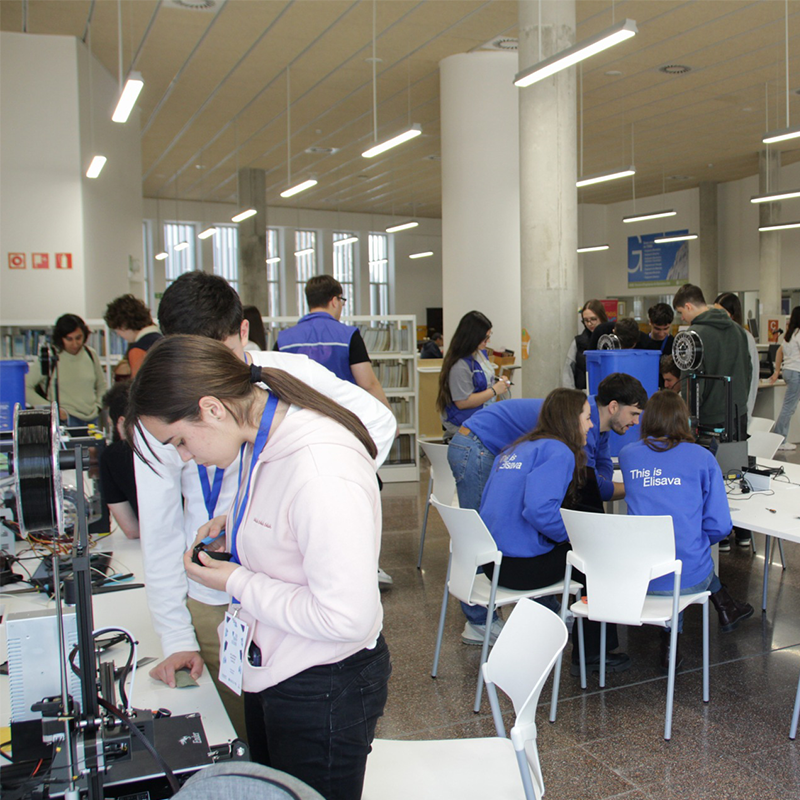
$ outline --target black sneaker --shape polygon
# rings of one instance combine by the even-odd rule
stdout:
[[[737,535],[736,542],[737,546],[746,548],[750,548],[752,543],[751,535],[748,534],[747,536],[739,537]]]
[[[631,659],[626,653],[606,653],[606,673],[612,673],[623,672],[629,669],[631,665]],[[600,671],[600,657],[586,658],[586,668],[587,674]],[[580,666],[578,662],[572,662],[570,669],[570,674],[574,677],[580,677]]]
[[[725,539],[721,540],[718,544],[719,552],[723,553],[731,551],[731,546],[730,537],[726,537]]]

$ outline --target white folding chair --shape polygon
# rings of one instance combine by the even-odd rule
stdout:
[[[583,618],[601,622],[600,665],[600,687],[605,685],[606,622],[632,626],[670,624],[671,632],[666,712],[664,738],[669,741],[671,734],[679,613],[692,604],[703,604],[703,702],[709,701],[709,650],[708,591],[680,596],[681,561],[675,558],[675,544],[672,518],[668,516],[650,516],[604,515],[561,509],[562,515],[572,547],[567,556],[565,581],[570,580],[573,566],[585,574],[587,602],[577,601],[570,608],[578,623],[581,687],[586,689],[586,675],[583,639]],[[647,596],[651,579],[674,573],[672,596]],[[561,615],[566,615],[566,592]]]
[[[749,456],[754,456],[758,458],[772,459],[777,451],[784,438],[781,434],[764,431],[756,431],[749,434],[747,441],[747,451]]]
[[[447,458],[448,445],[421,440],[417,444],[430,462],[430,474],[423,525],[421,529],[417,569],[421,568],[428,518],[431,502],[431,497],[435,494],[444,504],[452,505],[456,495],[456,486],[454,477]]]
[[[502,554],[476,510],[456,508],[440,503],[435,495],[430,499],[441,515],[450,536],[450,555],[443,594],[432,674],[436,678],[442,642],[448,599],[450,595],[472,606],[476,605],[488,609],[480,664],[487,661],[491,631],[491,622],[496,608],[515,603],[523,598],[536,598],[565,594],[565,584],[561,582],[538,589],[516,591],[498,587],[498,581]],[[480,710],[483,684],[483,673],[479,670],[474,709],[476,713]],[[484,573],[476,574],[476,568],[491,563],[495,565],[491,582]],[[581,588],[580,583],[570,582],[565,595],[576,595]]]
[[[748,435],[751,435],[757,432],[770,432],[772,429],[775,423],[774,421],[766,418],[755,417],[751,417],[747,430]]]
[[[562,620],[542,605],[523,598],[513,610],[482,669],[497,733],[496,737],[423,741],[374,740],[367,764],[362,800],[441,800],[452,797],[461,800],[539,800],[545,791],[537,749],[535,713],[542,688],[567,640],[567,630]],[[507,739],[497,696],[496,685],[511,699],[515,714],[515,722]]]

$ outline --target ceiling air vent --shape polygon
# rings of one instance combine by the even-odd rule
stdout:
[[[304,153],[310,154],[329,155],[338,152],[340,148],[326,147],[317,146],[313,146],[306,149]]]
[[[660,72],[670,75],[682,75],[691,71],[691,67],[686,65],[674,64],[668,64],[658,68]]]
[[[201,11],[216,11],[218,4],[217,0],[167,0],[167,4],[171,6],[182,10]]]
[[[482,45],[480,49],[500,51],[518,51],[518,38],[499,36]]]

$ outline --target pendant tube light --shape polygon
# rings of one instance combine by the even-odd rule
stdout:
[[[343,239],[340,239],[333,242],[333,246],[336,247],[358,242],[359,238],[356,236],[350,236]]]
[[[636,169],[632,164],[630,167],[620,170],[615,170],[598,173],[580,178],[575,184],[578,188],[603,182],[618,179],[635,175]]]
[[[781,223],[775,223],[762,226],[757,229],[761,232],[776,231],[791,229],[800,228],[800,221],[795,222]]]
[[[198,239],[204,240],[212,236],[217,233],[217,228],[212,226],[207,228],[198,234]]]
[[[89,83],[90,105],[90,140],[91,152],[95,152],[94,135],[94,114],[93,91],[93,80],[92,78],[93,68],[91,42],[91,25],[87,33],[89,56]],[[96,179],[100,174],[107,161],[107,157],[95,153],[85,174],[88,179]]]
[[[96,179],[100,174],[108,159],[105,156],[95,155],[92,160],[86,172],[86,177],[92,179]]]
[[[168,257],[168,253],[164,251],[160,252],[154,256],[154,259],[157,260],[162,261],[167,259]]]
[[[678,213],[672,209],[667,210],[645,213],[623,217],[622,219],[623,223],[632,223],[667,217],[675,216]]]
[[[604,251],[609,249],[609,244],[602,244],[600,245],[596,245],[581,247],[577,248],[577,253],[587,253],[591,252]]]
[[[119,123],[123,123],[127,122],[144,84],[141,73],[137,72],[131,72],[128,77],[123,88],[118,102],[112,117],[112,121]]]
[[[174,249],[176,252],[188,249],[189,245],[189,241],[183,241],[174,246]]]
[[[773,193],[759,196],[755,196],[751,198],[750,202],[755,204],[773,202],[800,197],[800,189],[786,192]]]
[[[786,122],[786,126],[784,129],[768,131],[762,139],[762,143],[769,144],[782,142],[800,137],[800,127],[790,127],[789,90],[789,46],[788,23],[788,0],[785,0],[785,28],[784,32],[785,60],[785,82],[786,96],[785,100]]]
[[[160,190],[156,198],[157,212],[157,216],[156,227],[157,231],[156,236],[157,240],[157,244],[161,244],[163,239],[163,230],[160,219]],[[162,261],[166,260],[168,258],[168,254],[165,250],[161,249],[154,257],[155,260]]]
[[[237,192],[237,206],[240,202],[239,181],[239,152],[238,129],[238,116],[234,120],[236,158]],[[251,207],[238,212],[230,220],[235,223],[241,222],[257,214],[257,210]]]
[[[520,72],[515,76],[514,85],[521,88],[529,86],[537,82],[626,40],[636,35],[638,31],[635,20],[626,19],[602,32],[535,64],[527,69]]]
[[[416,221],[410,221],[390,226],[385,229],[386,233],[393,233],[417,227],[420,224]]]
[[[666,235],[655,239],[653,241],[658,244],[694,240],[698,238],[698,234],[682,234],[671,236]]]
[[[267,258],[266,261],[267,264],[271,264],[280,263],[281,260],[280,257],[270,257],[272,258]]]
[[[768,144],[777,143],[800,137],[800,127],[788,128],[772,131],[767,133],[762,140],[763,143]]]
[[[423,251],[425,252],[420,252],[408,255],[409,259],[417,259],[429,257],[434,255],[433,251]]]
[[[389,139],[375,145],[362,153],[362,157],[367,158],[372,158],[420,135],[422,131],[420,124],[413,124],[410,128],[400,133]]]
[[[303,249],[294,252],[295,256],[299,257],[312,254],[315,252],[315,248],[311,247]]]
[[[308,179],[287,189],[280,193],[280,196],[284,198],[289,198],[318,184],[318,181],[314,179]]]
[[[232,221],[237,223],[245,220],[257,214],[257,209],[251,208],[234,215],[231,219]]]

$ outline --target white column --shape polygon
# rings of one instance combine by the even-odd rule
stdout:
[[[576,68],[570,68],[519,91],[522,323],[532,337],[529,359],[524,364],[522,383],[526,397],[541,397],[560,385],[560,375],[569,345],[576,332],[576,310],[581,300],[578,287],[577,216]],[[539,2],[520,0],[519,70],[523,69],[572,45],[575,39],[575,0],[547,0],[541,4],[542,31],[539,36]]]
[[[442,259],[444,335],[448,342],[461,317],[470,310],[482,311],[493,323],[492,345],[520,352],[519,257],[519,137],[517,89],[512,85],[518,62],[514,54],[488,51],[454,55],[440,62],[442,185]]]

